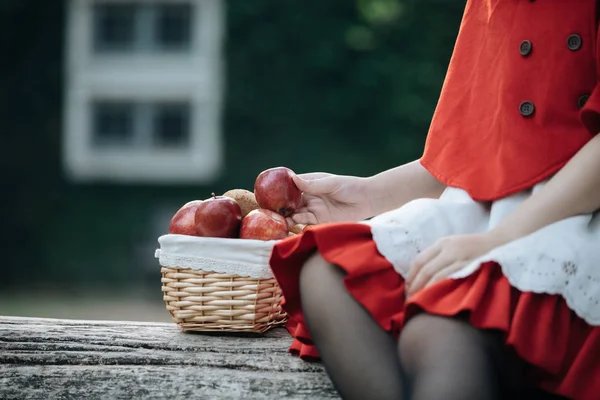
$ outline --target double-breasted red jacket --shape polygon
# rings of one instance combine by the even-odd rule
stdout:
[[[444,84],[431,124],[421,162],[436,178],[448,185],[465,189],[475,200],[495,200],[528,188],[556,173],[600,130],[600,105],[598,33],[598,8],[595,0],[468,0]]]

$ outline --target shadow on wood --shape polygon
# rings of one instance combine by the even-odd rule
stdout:
[[[120,399],[327,399],[339,398],[320,364],[303,362],[287,353],[291,338],[284,328],[274,329],[261,336],[239,336],[190,333],[181,333],[175,324],[41,319],[10,317],[0,317],[0,399],[81,399],[85,398]]]

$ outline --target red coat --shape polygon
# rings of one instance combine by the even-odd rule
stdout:
[[[528,188],[554,174],[600,130],[600,89],[598,85],[600,70],[596,0],[468,0],[452,58],[430,128],[421,162],[437,179],[448,185],[463,188],[476,200],[494,200]]]

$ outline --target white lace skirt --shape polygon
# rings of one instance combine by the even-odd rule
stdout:
[[[478,269],[482,263],[492,261],[498,263],[511,285],[523,292],[549,293],[561,295],[572,310],[590,325],[600,326],[600,218],[597,213],[568,218],[550,225],[531,234],[490,251],[455,273],[450,278],[460,278],[468,276]],[[443,236],[484,232],[496,226],[503,218],[545,184],[541,183],[530,189],[489,204],[474,201],[463,189],[447,188],[439,199],[419,199],[411,202],[398,209],[383,214],[363,223],[370,225],[378,250],[394,267],[397,272],[406,278],[411,260],[422,250]]]

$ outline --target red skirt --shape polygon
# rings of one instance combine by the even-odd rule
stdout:
[[[398,339],[403,325],[412,315],[421,312],[444,316],[454,316],[465,312],[474,328],[502,330],[505,345],[529,365],[527,375],[532,384],[545,391],[576,399],[600,399],[600,327],[587,324],[568,307],[561,296],[521,292],[510,285],[497,264],[484,265],[471,275],[462,279],[445,279],[413,295],[409,300],[405,300],[403,279],[377,250],[369,225],[352,223],[331,223],[305,229],[303,234],[285,239],[276,245],[271,256],[270,265],[284,295],[283,307],[291,317],[287,327],[294,339],[289,351],[307,361],[319,360],[319,354],[304,323],[299,296],[299,273],[305,261],[316,249],[327,262],[340,266],[346,273],[344,282],[348,291],[372,316],[381,327]]]

